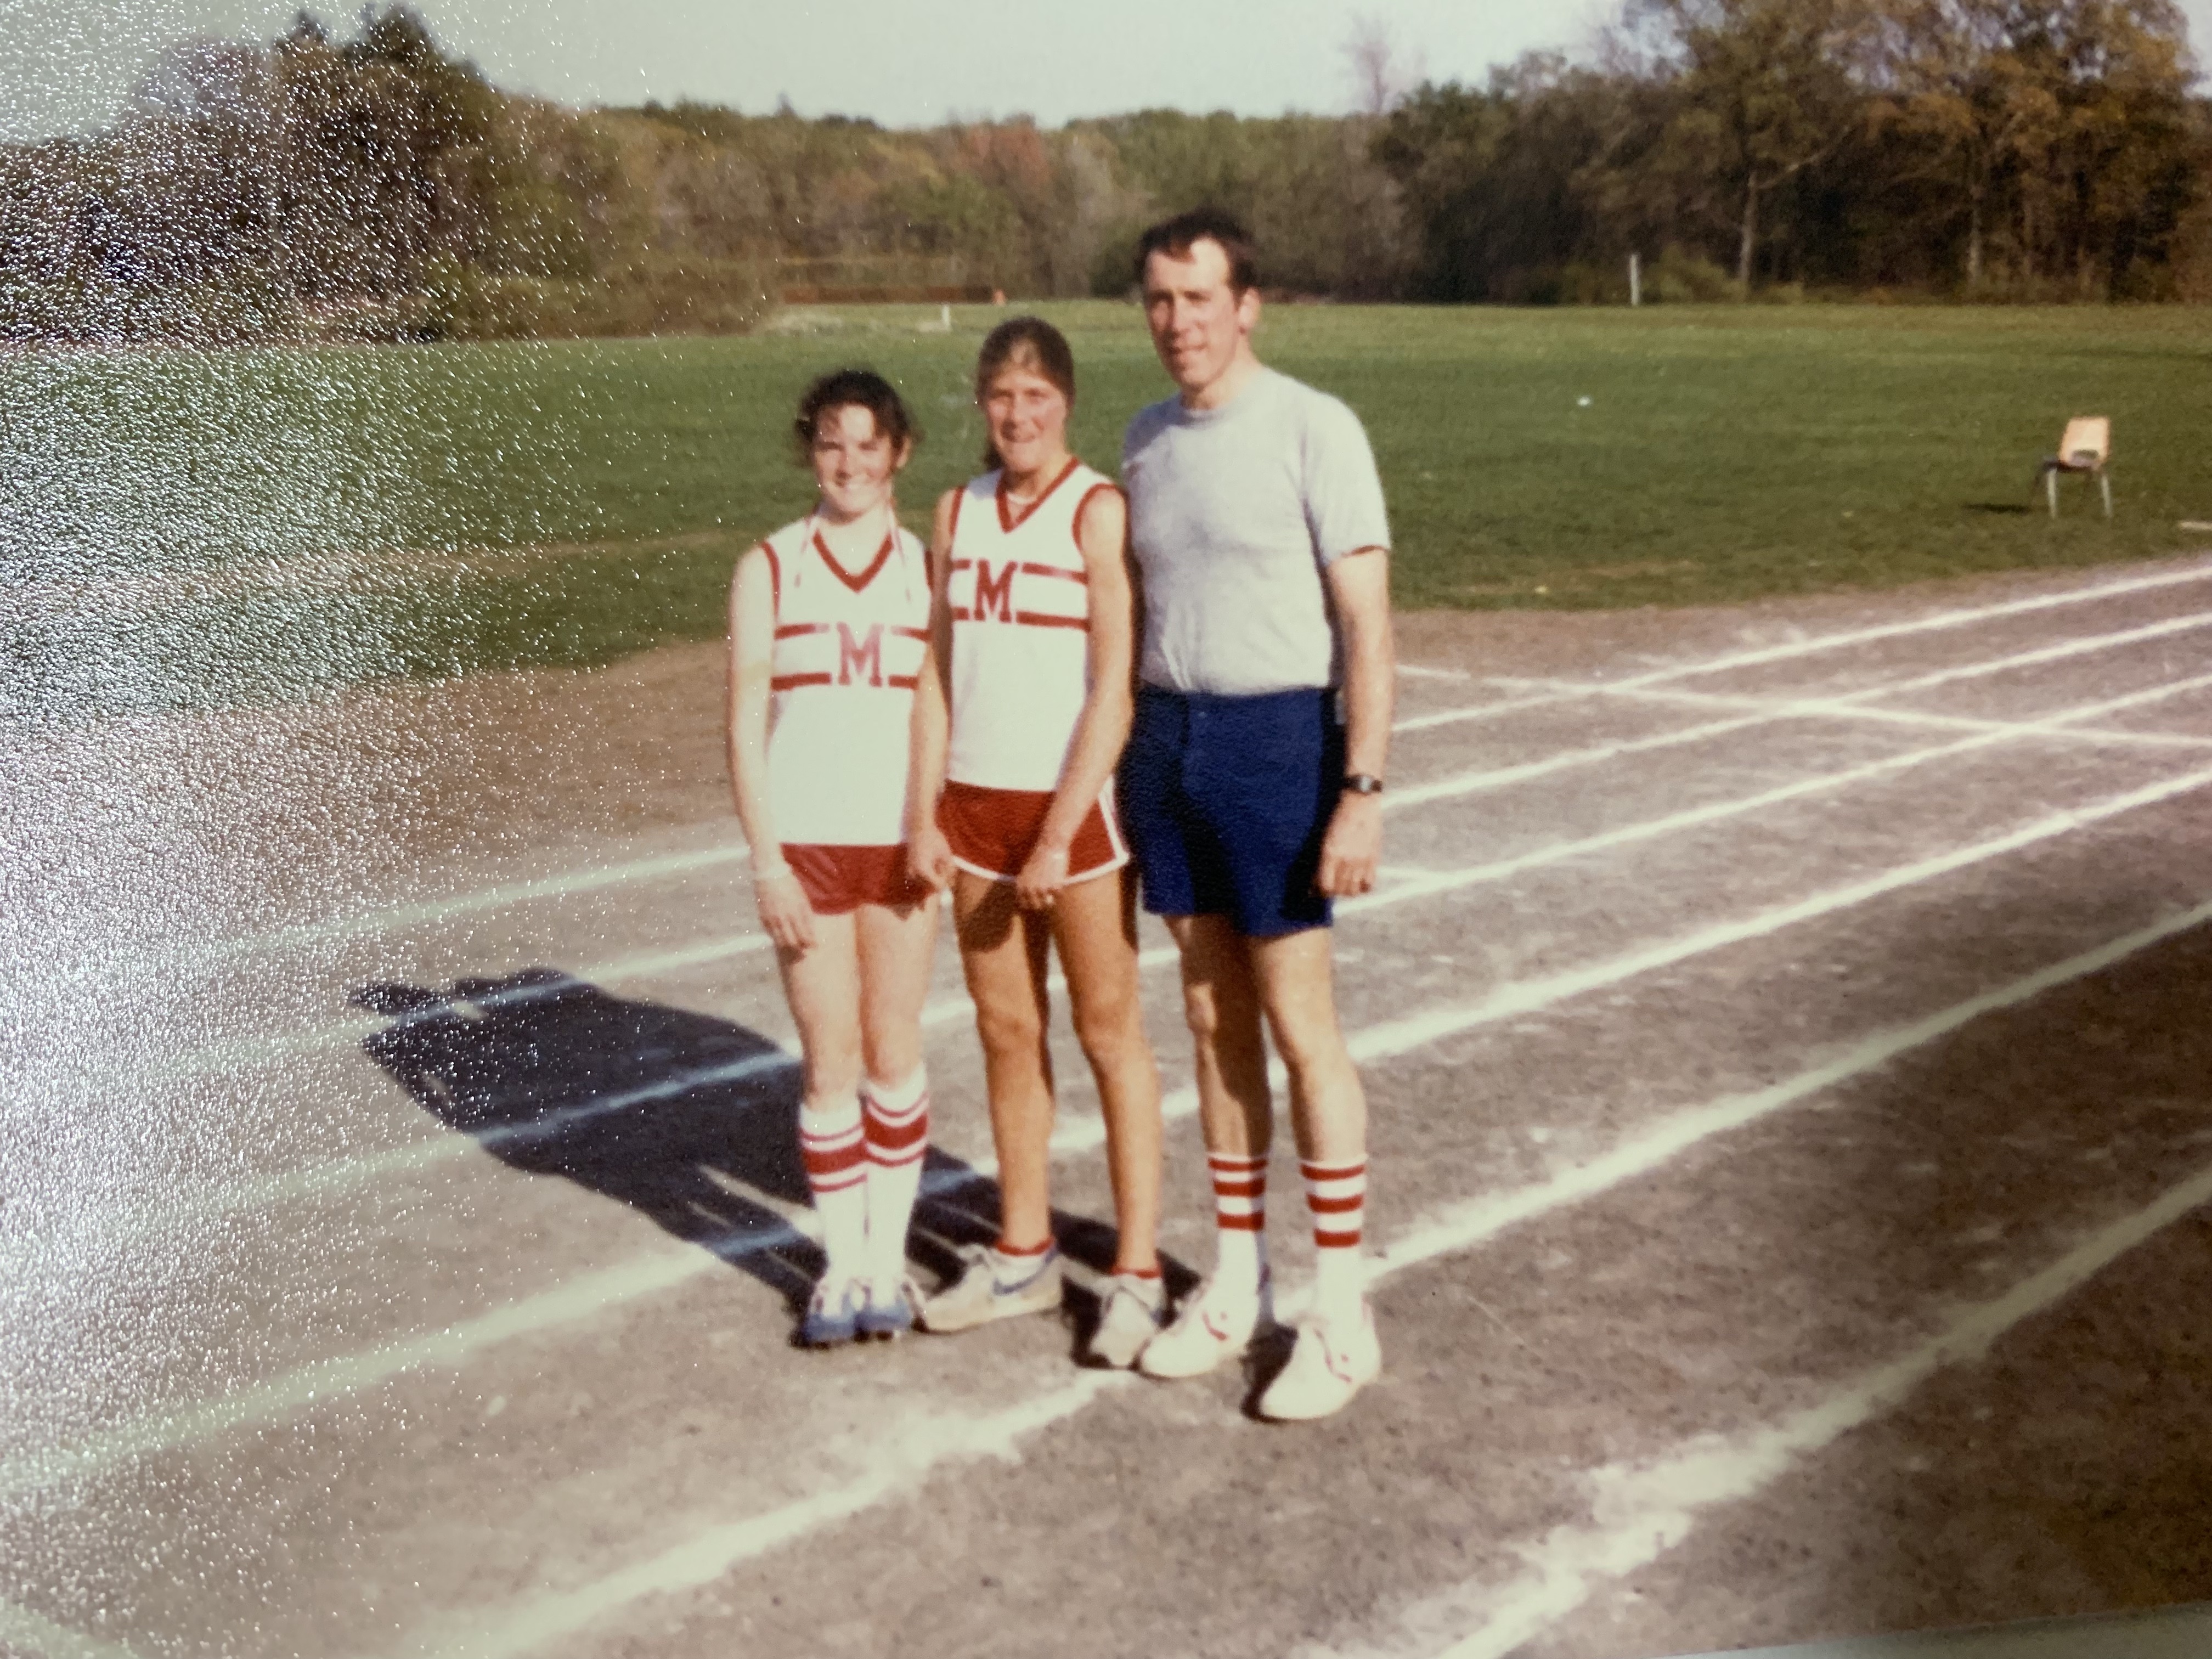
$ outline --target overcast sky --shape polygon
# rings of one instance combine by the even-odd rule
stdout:
[[[1160,106],[1261,114],[1345,110],[1353,98],[1344,46],[1358,15],[1383,17],[1393,38],[1436,79],[1480,80],[1489,66],[1532,48],[1582,46],[1609,7],[1594,0],[845,0],[836,5],[730,0],[425,0],[418,6],[447,45],[476,58],[495,82],[580,105],[696,98],[763,113],[785,96],[804,114],[862,114],[894,126],[1027,112],[1049,125],[1076,116]],[[162,44],[191,33],[267,38],[287,26],[300,0],[0,0],[0,137],[19,139],[105,123]],[[2184,0],[2195,40],[2212,39],[2212,0]],[[354,10],[342,2],[323,15],[350,23]]]

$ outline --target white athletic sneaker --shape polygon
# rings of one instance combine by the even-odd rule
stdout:
[[[966,1265],[959,1278],[926,1300],[919,1313],[923,1329],[938,1334],[954,1333],[1008,1317],[1058,1309],[1062,1303],[1063,1260],[1056,1243],[1035,1258],[1007,1258],[987,1244],[966,1246],[959,1252]]]
[[[1355,1320],[1310,1317],[1301,1327],[1290,1361],[1267,1389],[1257,1407],[1261,1416],[1276,1420],[1310,1420],[1331,1415],[1346,1405],[1360,1388],[1380,1374],[1381,1357],[1371,1311],[1363,1301]]]
[[[1089,1357],[1096,1364],[1126,1370],[1134,1364],[1144,1348],[1158,1336],[1166,1315],[1166,1299],[1163,1280],[1158,1276],[1146,1278],[1118,1273],[1100,1281],[1101,1310],[1098,1325],[1090,1342]]]
[[[1256,1331],[1273,1322],[1270,1279],[1263,1270],[1256,1294],[1221,1288],[1218,1279],[1211,1279],[1184,1304],[1175,1322],[1145,1346],[1136,1366],[1144,1375],[1159,1379],[1178,1379],[1202,1375],[1245,1350]]]

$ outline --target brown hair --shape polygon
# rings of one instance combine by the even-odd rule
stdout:
[[[1256,284],[1256,262],[1251,238],[1240,222],[1225,210],[1208,205],[1196,208],[1149,227],[1139,238],[1135,259],[1135,277],[1141,286],[1150,257],[1161,252],[1178,259],[1188,258],[1194,243],[1211,240],[1220,246],[1228,262],[1231,291],[1239,298]]]
[[[1002,371],[1012,367],[1041,376],[1063,392],[1072,408],[1076,399],[1076,379],[1073,356],[1066,337],[1053,325],[1036,316],[1024,315],[1007,319],[991,331],[980,349],[975,375],[975,393],[979,407],[985,402],[991,384]],[[987,434],[983,464],[987,471],[1002,469],[1005,464]]]
[[[848,405],[865,408],[872,413],[878,430],[897,451],[920,437],[897,392],[885,379],[870,369],[844,368],[818,377],[801,397],[793,429],[801,464],[808,465],[825,416]]]

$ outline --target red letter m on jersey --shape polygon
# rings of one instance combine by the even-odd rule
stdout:
[[[1018,562],[1009,560],[1002,566],[995,582],[992,577],[992,568],[988,561],[978,560],[975,565],[975,589],[972,613],[973,620],[986,621],[994,611],[999,620],[1012,623],[1014,619],[1012,603],[1012,585]]]
[[[880,688],[884,684],[882,663],[883,625],[871,625],[863,640],[856,639],[849,625],[842,622],[837,625],[841,641],[841,656],[837,683],[842,686],[858,683]]]

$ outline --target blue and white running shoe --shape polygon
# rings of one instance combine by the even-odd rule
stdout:
[[[913,1330],[922,1300],[921,1292],[912,1279],[902,1276],[896,1280],[871,1280],[864,1303],[857,1316],[857,1335],[863,1340],[890,1340]]]
[[[804,1347],[822,1349],[854,1341],[866,1300],[866,1288],[860,1279],[850,1278],[834,1282],[825,1280],[818,1284],[799,1327],[796,1340]]]

